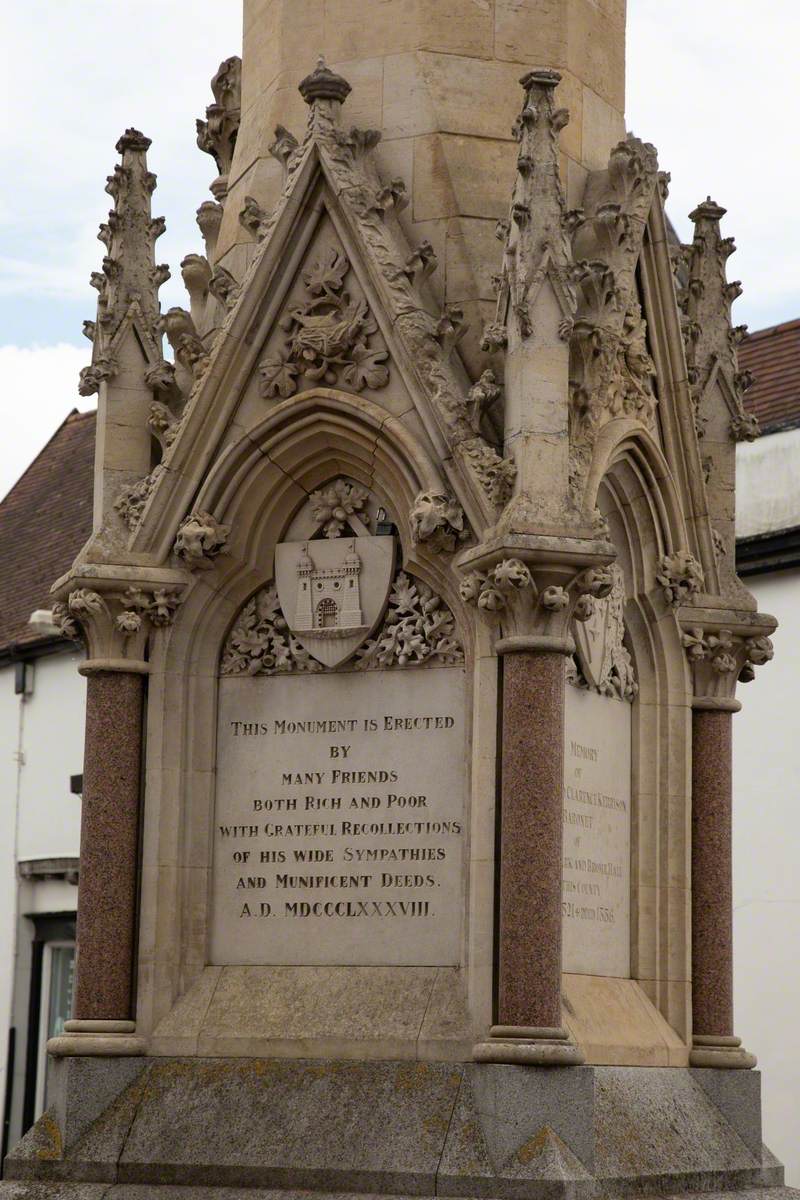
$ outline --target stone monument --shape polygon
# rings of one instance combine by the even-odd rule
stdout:
[[[62,630],[87,642],[88,704],[74,1017],[48,1047],[58,1100],[7,1159],[2,1197],[65,1196],[218,1195],[225,1189],[516,1198],[781,1187],[783,1170],[762,1146],[756,1060],[735,1035],[731,990],[731,731],[736,685],[772,656],[773,618],[760,613],[734,572],[734,443],[757,432],[745,414],[725,261],[734,248],[710,199],[697,206],[693,244],[680,246],[664,216],[668,180],[652,146],[624,132],[624,0],[488,3],[471,0],[245,0],[244,55],[221,63],[197,141],[219,172],[197,214],[206,249],[181,262],[190,306],[161,313],[157,293],[169,270],[156,264],[147,137],[130,128],[118,142],[98,302],[81,392],[99,394],[94,534],[53,595]]]

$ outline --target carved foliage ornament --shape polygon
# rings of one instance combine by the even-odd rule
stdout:
[[[699,627],[692,627],[683,633],[682,642],[690,662],[696,668],[705,668],[718,677],[730,676],[742,682],[750,682],[754,677],[754,668],[770,661],[774,653],[771,639],[766,636],[743,638],[726,629],[709,631]],[[696,669],[696,677],[701,677]]]
[[[456,500],[447,492],[425,491],[417,496],[410,515],[412,538],[415,544],[424,544],[434,552],[453,552],[458,544],[468,539],[470,532],[463,510]]]
[[[395,577],[384,622],[377,635],[359,648],[351,665],[360,670],[452,664],[463,662],[463,650],[455,632],[455,620],[449,607],[425,584],[400,570]],[[270,584],[257,593],[245,606],[227,640],[222,655],[221,671],[223,675],[251,675],[323,671],[323,666],[313,658],[292,633],[283,615],[274,584]]]
[[[673,607],[689,602],[694,595],[700,591],[704,583],[704,577],[702,567],[693,556],[685,551],[679,551],[671,555],[664,555],[660,561],[655,580],[661,585],[666,602]]]
[[[310,494],[310,507],[313,518],[328,539],[338,538],[354,520],[358,525],[357,532],[367,531],[369,519],[366,510],[369,494],[367,489],[340,478]]]
[[[279,396],[287,399],[297,391],[299,377],[332,385],[340,381],[355,392],[385,387],[389,380],[388,352],[369,347],[369,339],[378,329],[365,300],[353,300],[344,288],[351,262],[333,246],[328,252],[301,273],[308,297],[291,311],[280,324],[286,334],[285,350],[267,356],[259,366],[261,396],[267,397]]]
[[[53,604],[53,620],[62,635],[75,640],[82,638],[89,644],[94,655],[115,658],[122,657],[141,658],[150,628],[162,628],[172,623],[176,610],[182,599],[182,589],[168,586],[131,586],[119,591],[99,593],[90,589],[80,587],[73,590],[65,600]]]
[[[566,584],[548,583],[539,587],[531,570],[521,559],[509,558],[498,562],[486,572],[474,571],[465,576],[460,587],[461,596],[466,603],[475,605],[481,613],[500,629],[503,636],[527,635],[532,633],[565,636],[570,620],[587,621],[594,613],[594,600],[608,595],[614,583],[609,567],[594,567],[581,570],[566,577]],[[542,578],[547,580],[547,571],[541,571]]]

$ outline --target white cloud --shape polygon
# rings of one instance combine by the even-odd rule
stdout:
[[[40,347],[0,346],[0,395],[3,399],[4,436],[0,444],[0,497],[4,496],[46,443],[69,412],[76,408],[85,411],[95,407],[93,400],[80,397],[77,392],[78,371],[90,361],[90,350],[65,343]]]

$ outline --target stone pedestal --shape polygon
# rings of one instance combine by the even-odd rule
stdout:
[[[90,1195],[118,1197],[203,1194],[204,1200],[233,1196],[232,1188],[246,1189],[248,1196],[290,1200],[301,1189],[329,1195],[469,1196],[515,1200],[588,1200],[598,1195],[730,1193],[753,1197],[753,1189],[769,1188],[769,1200],[800,1195],[782,1188],[783,1170],[762,1146],[758,1074],[662,1068],[576,1067],[534,1071],[509,1065],[321,1060],[155,1058],[108,1062],[74,1059],[56,1064],[55,1104],[7,1159],[0,1200],[31,1200],[46,1193],[53,1200],[84,1200]]]

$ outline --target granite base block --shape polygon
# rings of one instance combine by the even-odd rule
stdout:
[[[599,1196],[721,1194],[764,1200],[800,1200],[800,1193],[783,1188],[783,1169],[760,1144],[760,1095],[757,1075],[667,1068],[584,1067],[540,1069],[494,1064],[305,1060],[148,1058],[67,1063],[58,1081],[58,1106],[46,1113],[6,1160],[0,1200],[198,1200],[264,1196],[286,1200],[310,1193],[332,1197],[409,1196],[496,1197],[500,1200],[594,1200]]]

